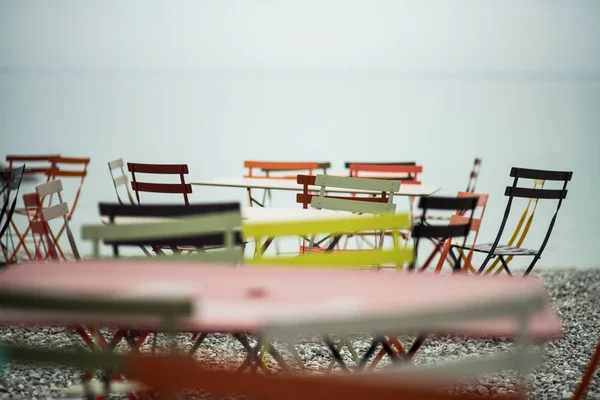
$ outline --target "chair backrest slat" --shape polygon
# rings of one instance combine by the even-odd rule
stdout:
[[[548,181],[571,181],[573,172],[563,171],[554,171],[548,170],[528,169],[524,168],[512,167],[510,173],[510,177],[529,179],[534,179]]]
[[[339,198],[334,198],[323,196],[313,196],[311,202],[312,208],[352,212],[355,213],[370,213],[375,214],[379,213],[394,212],[396,208],[395,203],[381,202],[358,201],[353,198],[347,198],[343,199]]]
[[[418,224],[413,227],[412,233],[414,237],[425,238],[451,238],[467,236],[471,228],[470,219],[466,217],[467,223],[460,223],[450,224],[446,226],[434,225],[428,225]]]
[[[128,181],[128,180],[127,176],[122,175],[113,179],[114,184],[118,187],[118,186],[127,185]]]
[[[565,199],[567,195],[568,190],[548,189],[525,188],[521,187],[509,187],[511,186],[505,188],[505,196],[517,197],[521,198],[540,199]]]
[[[181,237],[188,235],[198,235],[205,234],[220,230],[232,229],[240,225],[241,214],[234,212],[228,212],[211,215],[195,216],[150,223],[116,224],[87,225],[82,227],[82,237],[85,239],[122,240],[135,240],[152,239],[158,237],[162,238]]]
[[[101,216],[107,216],[111,218],[118,217],[174,217],[210,214],[218,212],[224,212],[228,211],[241,212],[240,203],[232,202],[222,203],[208,203],[184,205],[174,204],[153,204],[140,206],[136,205],[125,205],[110,203],[99,203],[99,211]]]
[[[68,206],[66,202],[62,202],[49,207],[44,209],[43,212],[44,219],[47,221],[66,216],[69,212]]]
[[[63,190],[62,183],[60,179],[55,179],[57,180],[50,181],[46,183],[36,186],[36,191],[41,199],[49,195],[55,194]]]
[[[192,189],[191,184],[171,183],[152,183],[132,182],[132,187],[134,191],[157,193],[163,193],[176,194],[185,193],[187,194],[192,193]]]
[[[356,178],[336,176],[326,175],[317,175],[315,179],[315,185],[320,186],[361,190],[379,192],[390,192],[395,193],[399,191],[400,186],[400,182],[396,181],[361,178]]]

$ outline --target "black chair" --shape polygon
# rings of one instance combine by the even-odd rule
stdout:
[[[241,210],[240,203],[217,203],[195,204],[186,205],[182,204],[131,205],[111,203],[99,203],[100,215],[108,218],[110,223],[114,223],[116,218],[121,217],[148,218],[173,218],[206,215],[224,212]],[[137,246],[143,249],[149,255],[144,246],[152,247],[155,252],[159,253],[160,249],[169,248],[175,251],[196,251],[209,248],[217,248],[226,246],[224,233],[220,232],[215,233],[164,239],[158,238],[112,242],[105,240],[106,244],[112,245],[114,257],[119,257],[119,246]],[[244,245],[241,228],[234,233],[234,246]]]
[[[466,243],[466,240],[471,228],[472,218],[478,202],[478,197],[453,197],[429,196],[419,198],[418,207],[421,211],[418,222],[413,225],[411,234],[414,240],[415,262],[408,268],[413,271],[417,262],[419,245],[421,239],[428,239],[435,243],[442,243],[449,239],[463,238],[463,247]],[[440,211],[454,211],[468,218],[465,223],[450,224],[446,223],[432,225],[428,219],[428,212],[433,210]],[[454,271],[461,272],[460,257],[455,258]],[[470,210],[470,215],[466,215]]]
[[[558,212],[567,194],[567,184],[572,178],[572,172],[528,169],[513,167],[510,172],[510,177],[514,178],[512,186],[507,186],[505,190],[505,196],[508,196],[508,200],[502,221],[496,237],[493,243],[478,244],[471,248],[474,252],[486,253],[486,257],[477,272],[481,274],[491,259],[497,257],[503,268],[509,275],[513,275],[508,267],[508,261],[516,256],[529,256],[534,258],[525,271],[524,276],[528,275],[541,257],[549,239],[555,223]],[[551,219],[545,236],[538,250],[523,248],[518,246],[499,244],[511,211],[511,207],[515,198],[522,198],[536,201],[540,199],[557,201],[555,212]],[[546,189],[534,187],[530,188],[518,186],[519,179],[528,179],[537,182],[542,181],[541,186],[546,181],[554,181],[560,183],[561,189]],[[471,250],[470,246],[454,245],[451,247]],[[533,213],[530,218],[528,225],[533,217]],[[527,229],[523,232],[526,236]],[[509,256],[509,260],[504,258]]]
[[[414,240],[414,263],[408,266],[409,270],[415,270],[418,254],[418,248],[422,238],[438,241],[444,241],[449,238],[463,237],[463,244],[470,231],[473,214],[477,206],[478,197],[452,197],[430,196],[420,198],[418,206],[422,211],[420,218],[412,227],[412,236]],[[392,349],[398,339],[392,337],[388,338],[383,334],[377,333],[366,352],[358,362],[356,370],[360,371],[366,368],[368,360],[374,355],[378,345],[383,346],[371,367],[374,367],[386,353],[395,363],[402,360],[410,360],[426,340],[427,335],[419,335],[406,353],[400,358]],[[431,225],[427,220],[427,213],[432,210],[459,211],[467,218],[466,212],[470,211],[467,222],[454,224]],[[339,353],[335,348],[329,345],[337,362],[347,369]],[[460,260],[456,260],[455,265],[455,272],[461,272]]]
[[[5,260],[4,264],[8,262],[8,240],[5,245],[3,242],[5,234],[9,231],[10,224],[15,210],[21,183],[22,182],[25,169],[25,164],[19,167],[6,169],[1,172],[3,177],[2,181],[4,184],[0,193],[3,199],[3,203],[0,218],[0,246],[2,250]]]

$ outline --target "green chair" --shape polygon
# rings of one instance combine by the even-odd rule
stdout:
[[[123,246],[147,246],[157,249],[170,248],[177,250],[184,246],[196,251],[185,255],[180,252],[169,256],[169,260],[240,263],[243,257],[243,243],[241,239],[241,211],[239,203],[218,203],[214,204],[180,205],[136,205],[100,204],[101,214],[110,216],[111,224],[86,225],[82,227],[82,238],[93,241],[93,258],[100,258],[100,242],[112,246],[114,255],[118,256],[118,247]],[[158,250],[159,257],[141,257],[145,260],[162,260],[165,253]],[[114,219],[115,215],[128,217],[127,223],[119,223],[119,219]]]

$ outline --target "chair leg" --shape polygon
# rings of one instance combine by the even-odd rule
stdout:
[[[507,263],[503,257],[502,256],[498,256],[502,264],[504,270],[506,270],[507,274],[510,276],[512,276],[512,274],[509,268]],[[496,274],[496,275],[500,273],[502,269],[500,269]]]
[[[539,255],[536,255],[528,267],[525,273],[524,272],[524,276],[527,276],[531,271],[532,270],[539,259],[540,258]]]
[[[600,362],[600,340],[599,340],[594,353],[584,373],[580,382],[571,400],[578,400],[584,398],[587,390]]]
[[[485,259],[481,265],[477,273],[480,274],[484,271],[486,266],[491,259],[492,258],[492,254],[490,253],[488,253]]]

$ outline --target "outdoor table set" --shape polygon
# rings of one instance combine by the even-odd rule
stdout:
[[[425,398],[447,398],[432,390],[507,369],[517,370],[522,376],[542,361],[542,354],[528,344],[560,338],[563,334],[560,319],[549,301],[542,281],[529,275],[547,244],[572,172],[511,168],[512,185],[506,187],[507,207],[496,240],[480,244],[478,236],[488,196],[474,191],[482,160],[475,159],[466,190],[455,196],[437,196],[440,187],[421,182],[423,167],[414,162],[381,163],[345,162],[347,173],[331,173],[331,162],[294,162],[244,161],[245,177],[186,180],[190,168],[185,164],[139,164],[116,160],[108,163],[117,202],[99,204],[98,223],[82,226],[81,237],[92,242],[92,259],[83,261],[69,225],[82,187],[78,186],[74,203],[64,202],[62,179],[87,175],[60,167],[90,160],[53,156],[10,156],[6,159],[26,165],[20,169],[11,163],[3,188],[2,243],[7,265],[0,273],[0,319],[5,324],[48,325],[72,328],[93,352],[70,357],[40,349],[5,348],[10,357],[39,360],[53,356],[86,369],[80,392],[91,398],[114,392],[119,383],[130,398],[158,397],[201,384],[191,378],[219,374],[194,361],[208,334],[225,333],[238,340],[247,354],[230,378],[241,391],[270,398],[285,379],[306,379],[305,395],[318,387],[343,391],[352,386],[382,390],[381,397],[418,392]],[[434,334],[480,338],[508,338],[517,342],[513,352],[459,362],[418,365],[410,361]],[[332,362],[322,378],[315,377],[293,346],[299,338],[318,337],[331,353]],[[539,250],[521,247],[539,199],[556,201],[556,210]],[[193,203],[193,187],[245,189],[248,197],[247,207],[235,202]],[[514,201],[526,202],[521,221],[505,245],[501,240]],[[46,178],[34,191],[23,196],[25,208],[15,206],[23,175],[38,173]],[[297,207],[275,207],[272,203],[271,191],[295,192]],[[533,258],[523,277],[516,278],[508,263],[515,257]],[[352,335],[371,335],[371,346],[361,355],[353,346]],[[69,310],[59,307],[69,300],[45,310],[40,294],[71,300]],[[169,355],[160,356],[156,341],[157,334],[171,334]],[[144,193],[162,193],[166,199],[183,198],[183,202],[144,203]],[[279,241],[289,236],[300,242],[292,253],[280,253]],[[176,332],[191,334],[192,348],[183,351],[172,335]],[[204,385],[218,393],[226,392],[225,375],[214,375],[214,381]],[[247,372],[263,371],[256,381],[273,389],[258,389],[244,380]],[[89,298],[123,302],[131,314],[115,312],[116,306],[97,301],[89,306]],[[8,237],[16,236],[27,260],[17,262],[18,247],[10,251]],[[96,366],[105,371],[105,382],[94,387],[92,378]],[[73,256],[59,247],[58,239],[66,231]],[[191,375],[185,379],[169,372],[185,366]],[[127,353],[118,356],[113,353],[123,340],[129,345]],[[433,247],[424,263],[418,262],[426,243]],[[400,343],[399,335],[417,335],[410,345]],[[386,354],[392,362],[384,368],[375,368]],[[284,359],[281,345],[289,349],[295,362]],[[355,362],[351,364],[340,354],[345,346]],[[398,198],[408,199],[408,209],[393,202]],[[486,260],[475,266],[474,256],[481,252]],[[17,225],[17,216],[26,216],[26,228]],[[151,336],[154,340],[150,352],[142,347]],[[351,247],[350,237],[368,246]],[[57,230],[49,222],[59,218],[62,226]],[[33,169],[33,162],[47,162],[46,167]],[[111,258],[101,258],[104,248],[110,249]],[[50,203],[51,196],[59,196],[59,206]],[[255,190],[265,190],[262,199],[256,199]],[[177,302],[181,316],[169,310]],[[122,255],[125,246],[137,254]],[[268,368],[269,355],[278,366]],[[432,274],[428,266],[438,260]],[[523,181],[533,182],[532,187],[522,186]]]

